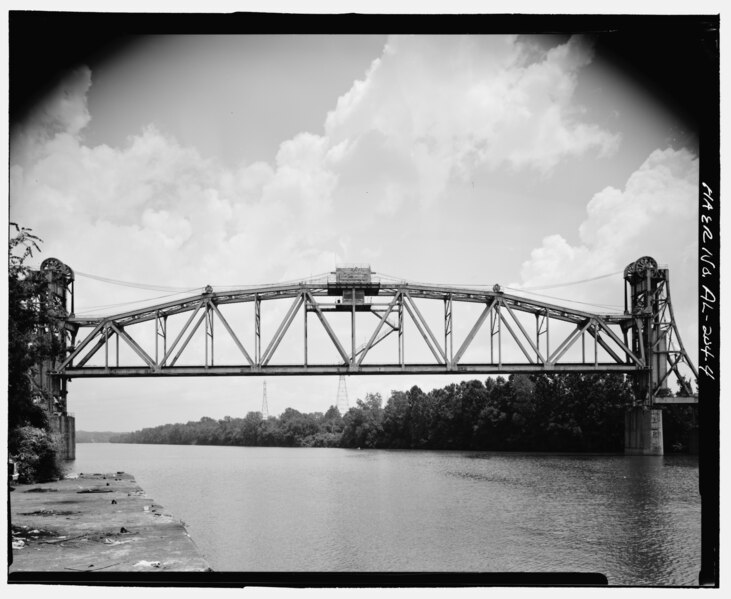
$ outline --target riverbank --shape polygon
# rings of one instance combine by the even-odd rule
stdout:
[[[187,532],[183,523],[146,495],[130,474],[118,472],[110,474],[80,474],[56,482],[30,485],[17,485],[9,495],[12,542],[12,563],[9,569],[11,583],[14,573],[41,572],[196,572],[210,571],[210,567]]]

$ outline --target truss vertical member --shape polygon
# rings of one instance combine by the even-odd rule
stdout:
[[[267,420],[269,416],[268,408],[267,391],[266,381],[264,381],[263,384],[262,408],[262,416],[263,420]]]
[[[336,402],[336,407],[341,415],[343,415],[348,411],[349,407],[347,388],[345,377],[345,375],[340,375],[339,378],[338,388]]]

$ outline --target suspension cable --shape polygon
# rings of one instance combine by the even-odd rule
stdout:
[[[167,298],[185,293],[190,293],[195,291],[199,291],[203,288],[194,288],[183,291],[176,292],[154,297],[137,300],[88,307],[80,311],[75,311],[75,316],[83,315],[100,310],[106,310],[104,309],[114,308],[147,302],[155,300]]]
[[[523,288],[518,288],[503,286],[503,288],[516,292],[523,292],[528,294],[571,303],[586,305],[598,308],[616,310],[621,312],[623,307],[619,305],[605,304],[591,302],[587,302],[532,292],[533,289],[546,289],[574,285],[597,280],[621,274],[624,271],[616,271],[618,272],[609,273],[595,277],[564,283],[537,287]],[[495,283],[483,284],[452,284],[440,283],[435,286],[454,287],[494,287]],[[381,277],[396,282],[406,282],[406,280],[398,277],[377,273]]]
[[[623,273],[623,271],[615,271],[617,272],[608,273],[594,277],[568,282],[532,287],[520,288],[520,290],[541,290],[576,285],[602,279],[618,275]],[[493,287],[495,283],[444,283],[430,284],[429,285],[458,287]],[[376,273],[379,277],[396,282],[407,282],[407,280],[400,277],[396,277],[381,273]],[[515,290],[517,288],[509,288]]]
[[[595,307],[611,309],[621,311],[624,307],[617,305],[603,304],[576,300],[555,296],[528,291],[524,289],[516,288],[506,287],[504,288],[516,292],[523,292],[527,294],[567,302],[586,305]]]
[[[522,289],[526,291],[531,290],[542,290],[555,288],[562,287],[571,286],[615,276],[624,272],[622,271],[618,271],[598,276],[575,281],[556,284],[522,288]]]
[[[88,278],[115,285],[158,291],[175,291],[180,292],[189,290],[188,288],[180,287],[174,287],[158,285],[152,285],[148,284],[123,281],[82,272],[78,271],[74,271],[75,275],[79,275]]]

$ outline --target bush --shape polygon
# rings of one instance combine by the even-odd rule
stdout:
[[[19,482],[25,484],[55,480],[63,477],[64,471],[60,457],[61,452],[57,442],[53,435],[42,429],[26,426],[11,431],[14,438],[11,444],[16,452],[11,456],[17,464],[19,475]]]

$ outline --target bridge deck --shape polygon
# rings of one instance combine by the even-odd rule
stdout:
[[[563,363],[548,367],[541,364],[462,364],[449,368],[445,365],[431,364],[406,365],[402,366],[389,364],[352,366],[346,365],[272,365],[257,367],[242,365],[198,366],[178,366],[155,369],[144,367],[97,367],[67,368],[63,374],[70,378],[142,377],[199,376],[274,376],[350,374],[374,375],[421,374],[526,374],[548,372],[638,372],[637,366],[629,364],[600,364],[596,366],[579,363],[571,364]]]

